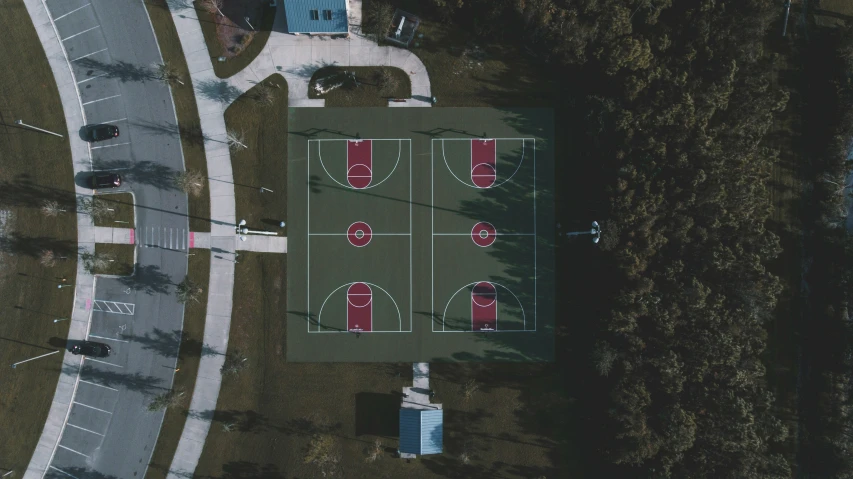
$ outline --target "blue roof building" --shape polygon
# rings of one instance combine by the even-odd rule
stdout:
[[[403,454],[425,455],[443,453],[443,409],[422,409],[400,408],[400,440],[399,451]]]
[[[288,32],[293,33],[334,34],[348,34],[347,0],[284,0]]]

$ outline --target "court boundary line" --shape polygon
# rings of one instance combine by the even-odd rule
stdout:
[[[523,325],[526,325],[526,314],[522,303],[511,289],[498,282],[492,281],[474,281],[463,286],[451,295],[446,304],[442,317],[442,325],[445,326],[445,320],[447,309],[454,298],[464,289],[472,285],[475,285],[481,282],[485,282],[502,287],[510,293],[516,300],[522,312],[523,318]],[[522,332],[531,333],[537,330],[528,330],[524,329],[520,330],[498,330],[497,328],[493,331],[473,331],[473,319],[472,321],[472,329],[462,331],[458,330],[450,331],[443,330],[433,332],[452,332],[475,333],[513,332],[517,333]],[[497,288],[495,288],[496,292],[497,297]],[[469,294],[469,296],[469,302],[471,299]]]
[[[308,140],[309,160],[310,162],[310,142],[318,142],[318,155],[317,155],[326,175],[341,187],[358,191],[366,190],[375,187],[379,186],[390,178],[396,170],[399,165],[402,149],[402,141],[408,141],[410,146],[410,153],[411,151],[411,139],[361,139],[371,141],[371,161],[372,159],[372,142],[377,141],[398,141],[398,157],[390,173],[381,181],[373,185],[369,185],[363,188],[356,188],[350,185],[341,183],[329,173],[322,159],[321,146],[321,141],[353,141],[348,139],[336,139],[314,140]],[[371,175],[372,175],[374,168],[370,167]],[[410,155],[410,167],[411,165],[411,153]],[[345,160],[349,157],[347,151],[347,157]],[[373,167],[373,162],[370,163]]]
[[[442,155],[446,166],[448,170],[459,182],[468,187],[480,190],[493,188],[497,188],[512,180],[519,170],[524,160],[526,152],[524,141],[527,140],[533,140],[535,149],[535,138],[490,138],[496,142],[496,148],[498,140],[521,140],[522,144],[522,154],[521,159],[512,175],[502,182],[486,187],[479,187],[473,184],[469,184],[460,179],[448,165],[444,148],[444,139],[432,139],[432,141],[442,140]],[[495,166],[495,174],[496,170],[497,163]],[[469,157],[471,153],[469,149]]]
[[[534,244],[534,295],[533,299],[534,313],[533,321],[534,329],[526,329],[526,314],[523,314],[523,330],[501,330],[489,331],[490,333],[503,332],[538,332],[538,228],[536,178],[536,137],[530,137],[526,138],[492,138],[497,144],[497,140],[521,140],[523,146],[525,140],[532,140],[533,160],[533,233],[496,233],[497,236],[532,236]],[[487,189],[469,185],[459,179],[449,167],[444,151],[444,141],[472,141],[468,138],[432,138],[430,142],[431,156],[431,276],[431,313],[435,316],[435,261],[434,244],[436,236],[470,236],[470,233],[436,233],[434,216],[435,210],[435,141],[442,141],[442,157],[449,172],[459,181],[465,185],[477,189]],[[475,332],[473,331],[447,331],[444,314],[441,318],[442,330],[436,330],[434,316],[431,322],[432,332]],[[500,184],[491,186],[491,188],[500,186],[513,178],[520,168],[520,161],[516,170],[510,178]],[[522,148],[523,156],[527,149]]]
[[[410,228],[409,233],[371,233],[377,236],[409,236],[409,281],[410,285],[409,322],[409,330],[403,330],[400,324],[400,331],[370,331],[378,333],[382,332],[395,333],[412,333],[414,325],[413,310],[413,279],[412,196],[412,138],[399,138],[395,139],[371,139],[371,141],[398,141],[398,159],[393,170],[383,182],[389,178],[397,169],[402,152],[402,141],[407,141],[409,146],[409,218]],[[310,319],[311,314],[310,275],[311,266],[310,259],[310,243],[311,236],[335,236],[339,235],[346,236],[346,233],[310,233],[310,207],[311,187],[306,190],[307,199],[306,204],[307,217],[306,222],[306,313]],[[318,156],[322,165],[322,159],[320,155],[320,141],[350,141],[346,139],[308,139],[307,144],[307,185],[311,185],[311,142],[318,142]],[[306,329],[309,334],[349,332],[347,331],[319,331],[321,325],[318,311],[317,323],[318,331],[311,331],[311,321],[306,321]],[[392,296],[392,300],[399,311],[399,307]],[[357,191],[364,190],[350,187],[346,187]],[[398,315],[400,323],[402,322],[402,315]],[[339,184],[331,175],[326,174]]]
[[[321,327],[321,319],[322,311],[326,303],[332,295],[342,288],[357,283],[363,283],[369,286],[375,286],[384,292],[393,302],[398,313],[398,321],[400,330],[396,331],[391,330],[375,331],[370,332],[402,333],[411,333],[411,326],[409,331],[402,330],[402,315],[394,297],[382,287],[375,284],[364,281],[353,281],[339,286],[330,293],[323,302],[318,313],[317,320],[318,331],[312,332],[310,329],[310,322],[308,333],[310,334],[323,333],[353,333],[349,330],[337,331],[319,331]]]

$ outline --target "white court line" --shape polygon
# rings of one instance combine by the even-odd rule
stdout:
[[[89,334],[88,337],[101,339],[115,341],[126,343],[130,341],[118,339]]]
[[[83,55],[72,60],[70,60],[70,62],[74,62],[102,52],[107,51],[107,48],[105,48],[100,50],[84,55]],[[107,73],[103,74],[106,75]]]
[[[309,320],[306,321],[307,331],[311,333],[310,308],[310,272],[311,268],[310,257],[310,205],[311,189],[307,188],[307,214],[306,219],[307,243],[306,247],[307,251],[307,265],[306,269],[307,273],[306,288],[306,292],[307,296],[306,301],[306,311]],[[308,144],[307,165],[307,181],[310,183],[311,178],[310,173],[311,159],[310,154],[311,150],[310,139]],[[318,332],[320,329],[320,324],[318,319]]]
[[[51,465],[48,466],[48,467],[57,471],[65,475],[74,479],[80,479],[68,473]]]
[[[95,29],[100,28],[100,25],[93,27],[78,33],[65,38],[61,40],[63,42],[70,39],[88,32]]]
[[[84,106],[95,103],[103,101],[110,99],[116,98],[122,96],[120,95],[114,95],[112,96],[107,97],[100,99],[91,101],[83,103],[81,104]]]
[[[108,75],[110,73],[104,73],[86,79],[84,80],[78,81],[77,84],[79,84],[87,82],[95,79],[101,77]]]
[[[538,222],[536,206],[536,148],[535,137],[533,140],[533,204],[534,230],[534,236],[537,231],[537,222]],[[537,245],[538,241],[534,241],[534,319],[534,331],[536,331],[538,318],[537,315],[537,294],[538,285],[537,262]],[[523,326],[526,330],[526,317],[524,317]]]
[[[88,3],[84,5],[62,15],[53,19],[54,21],[55,22],[61,19],[86,7],[92,5]]]
[[[87,455],[80,452],[59,444],[58,447],[62,448],[82,456],[90,459],[91,457]]]
[[[430,314],[435,315],[435,308],[434,302],[435,298],[434,287],[435,278],[434,271],[434,238],[435,234],[434,223],[434,203],[434,171],[435,173],[434,160],[435,155],[434,148],[434,140],[430,142],[431,152],[431,202],[432,208],[430,208],[431,216],[431,251],[430,255],[431,261],[431,301]],[[435,332],[435,321],[431,319],[431,327],[433,332]],[[444,329],[444,319],[442,316],[442,332]]]
[[[72,401],[73,404],[77,404],[82,406],[112,415],[112,412],[108,411],[98,408],[81,403],[74,401]]]
[[[100,387],[112,390],[113,391],[118,391],[117,389],[100,384],[84,380],[80,379],[79,380],[79,381],[84,383]]]
[[[107,362],[94,359],[87,357],[85,359],[96,362],[112,366],[116,367],[123,368],[123,366]]]
[[[461,141],[478,140],[482,140],[482,138],[472,137],[467,138],[434,138],[430,140],[435,141]],[[527,137],[525,138],[488,138],[488,140],[529,140],[533,138]]]
[[[104,437],[104,434],[98,433],[94,431],[74,425],[75,424],[66,423],[67,426],[69,426],[94,434]]]
[[[126,145],[130,144],[130,142],[126,142],[122,143],[114,144],[101,146],[91,147],[90,149],[94,150],[95,149],[107,148],[119,146]]]
[[[535,236],[535,233],[494,233],[495,236]],[[434,236],[471,236],[471,233],[433,233]]]
[[[380,141],[411,141],[411,138],[387,138],[375,139],[367,138],[363,138],[359,141],[363,141],[367,140],[372,142],[375,141],[379,142]],[[309,139],[308,142],[338,141],[353,141],[352,139],[348,139],[344,138],[345,139]]]

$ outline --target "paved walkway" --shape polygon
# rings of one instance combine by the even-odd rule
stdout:
[[[139,240],[133,228],[100,227],[88,225],[78,227],[83,235],[88,238],[93,236],[96,243],[117,244],[136,244]],[[246,251],[272,253],[287,253],[287,238],[283,236],[249,235],[245,235],[245,240],[235,241],[234,244],[237,251]],[[189,248],[206,249],[211,249],[211,233],[201,232],[190,232],[188,242]],[[180,244],[184,244],[182,239]]]
[[[41,0],[23,0],[35,27],[38,36],[46,55],[59,91],[68,130],[66,134],[70,142],[74,173],[90,172],[92,168],[89,145],[80,139],[78,132],[85,122],[82,106],[71,70],[59,39],[44,4]],[[25,479],[41,478],[47,470],[57,445],[76,390],[79,370],[83,359],[66,350],[54,397],[39,441],[24,475]],[[90,312],[87,306],[94,297],[95,276],[85,272],[82,262],[78,262],[75,282],[75,295],[68,336],[68,340],[85,340],[89,326]],[[86,214],[77,214],[78,232],[78,253],[94,253],[95,236],[92,230],[93,224],[91,217]],[[92,192],[75,185],[77,195],[89,196]]]
[[[403,398],[401,403],[401,407],[413,409],[442,409],[442,404],[435,404],[430,402],[429,373],[429,363],[413,363],[413,387],[403,387]]]
[[[193,8],[169,2],[173,18],[186,59],[195,91],[202,132],[207,140],[205,147],[209,178],[221,180],[216,188],[211,188],[211,209],[212,225],[209,244],[212,250],[224,253],[211,256],[211,279],[203,343],[217,353],[202,356],[188,417],[167,477],[173,479],[192,477],[202,452],[216,406],[221,383],[221,368],[227,348],[233,299],[234,257],[226,253],[263,247],[264,237],[253,236],[245,242],[238,241],[235,232],[235,204],[230,154],[225,138],[224,111],[235,99],[272,74],[281,74],[288,83],[289,106],[322,107],[325,101],[308,99],[308,83],[315,70],[332,65],[357,66],[396,66],[407,72],[411,78],[412,98],[392,106],[431,106],[431,93],[428,75],[422,62],[408,50],[385,46],[380,47],[358,34],[352,34],[349,39],[287,35],[284,8],[279,5],[271,35],[261,54],[244,70],[232,77],[224,80],[215,76],[210,54],[205,44],[199,21]],[[361,0],[350,0],[350,11],[360,24]],[[286,238],[265,238],[271,243],[284,239],[282,252],[286,252]],[[199,244],[206,239],[198,236]]]

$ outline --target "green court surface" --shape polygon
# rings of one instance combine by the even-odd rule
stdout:
[[[319,108],[291,108],[289,125],[288,192],[288,303],[287,360],[292,361],[550,361],[554,355],[554,202],[553,113],[547,109]]]

